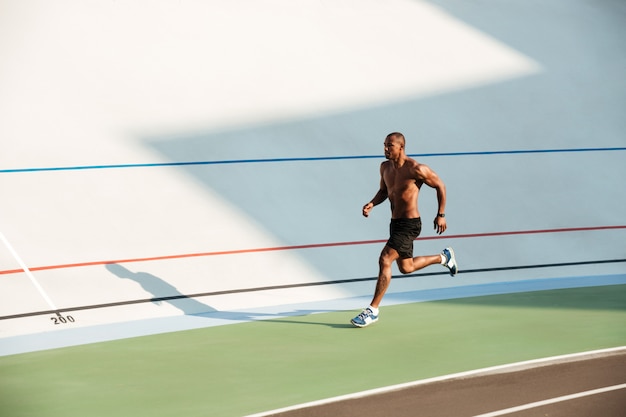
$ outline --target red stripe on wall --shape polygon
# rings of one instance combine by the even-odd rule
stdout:
[[[331,247],[376,244],[386,243],[386,239],[374,240],[339,242],[298,245],[234,250],[171,255],[137,258],[97,261],[66,264],[40,266],[28,268],[31,271],[39,271],[80,267],[95,266],[110,264],[156,261],[188,258],[195,257],[205,257],[252,253],[307,249]],[[416,240],[455,239],[505,236],[539,234],[593,231],[605,230],[626,229],[626,225],[619,225],[615,226],[601,226],[534,230],[494,232],[440,236],[422,237]],[[0,275],[12,274],[24,272],[22,269],[14,269],[10,270],[0,270]]]

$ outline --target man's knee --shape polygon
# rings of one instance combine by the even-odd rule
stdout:
[[[408,269],[401,263],[397,266],[399,267],[399,271],[403,274],[407,274],[411,272],[413,272]]]
[[[379,266],[382,268],[389,267],[393,264],[393,260],[391,257],[387,256],[381,254],[379,258]]]
[[[395,254],[393,250],[390,250],[386,247],[381,253],[379,257],[379,263],[380,267],[390,267],[397,258],[397,256],[394,256]]]
[[[415,271],[415,269],[413,265],[413,262],[411,258],[407,258],[405,259],[398,259],[397,263],[399,271],[403,274],[407,274]]]

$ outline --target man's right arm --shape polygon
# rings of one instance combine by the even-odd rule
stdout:
[[[381,164],[380,172],[381,174],[380,182],[380,186],[378,191],[372,200],[363,206],[362,212],[363,216],[368,217],[370,212],[373,207],[385,201],[388,197],[388,193],[386,185],[383,178],[383,165]]]

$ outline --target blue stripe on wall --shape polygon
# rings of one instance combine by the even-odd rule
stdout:
[[[94,165],[56,167],[40,167],[30,168],[0,169],[0,174],[13,173],[57,171],[134,168],[166,167],[175,166],[206,165],[237,164],[260,163],[300,162],[319,161],[342,160],[365,159],[382,159],[383,155],[356,155],[354,156],[301,157],[281,158],[249,159],[229,160],[200,161],[180,162],[150,163],[128,164]],[[607,148],[578,148],[570,149],[514,150],[436,153],[410,154],[407,156],[414,157],[442,157],[465,156],[496,155],[519,154],[560,153],[587,152],[602,152],[625,151],[626,147],[609,147]]]

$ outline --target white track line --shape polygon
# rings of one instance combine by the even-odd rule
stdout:
[[[597,389],[591,390],[569,395],[563,396],[541,401],[531,403],[484,414],[477,415],[473,417],[495,417],[542,406],[565,401],[602,393],[626,388],[626,383],[624,384],[616,385]]]
[[[501,365],[480,369],[442,376],[374,389],[330,398],[301,404],[245,416],[246,417],[265,417],[280,413],[329,404],[337,402],[370,396],[437,382],[475,376],[482,374],[508,370],[520,367],[525,367],[533,365],[539,365],[568,360],[574,360],[578,358],[626,351],[626,346],[577,353],[557,356]]]
[[[2,232],[0,232],[0,238],[11,254],[18,263],[24,272],[29,278],[40,294],[50,307],[53,310],[58,310],[54,304],[37,281],[31,272],[20,257],[6,238]]]

